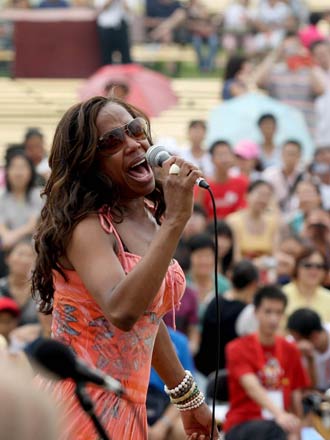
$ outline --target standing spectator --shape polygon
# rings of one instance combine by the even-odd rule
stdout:
[[[277,216],[269,210],[270,204],[273,194],[273,188],[267,181],[257,180],[248,186],[247,205],[246,209],[239,211],[228,216],[227,220],[234,232],[235,240],[235,244],[237,247],[237,259],[241,257],[255,259],[265,256],[271,256],[274,254],[277,244],[279,230],[279,226]]]
[[[188,139],[188,145],[176,152],[177,155],[182,157],[185,160],[190,162],[195,165],[203,172],[205,177],[213,176],[213,169],[214,169],[209,152],[205,150],[204,144],[206,132],[206,122],[203,120],[190,120],[188,127],[188,131],[187,135]]]
[[[292,13],[289,6],[286,1],[280,0],[260,0],[256,18],[255,19],[254,23],[257,33],[254,39],[254,48],[256,52],[262,52],[276,47],[280,42],[286,27],[291,17]]]
[[[281,165],[269,167],[263,173],[261,177],[273,185],[274,193],[280,208],[283,213],[289,213],[292,208],[292,199],[296,186],[304,178],[304,172],[301,166],[302,147],[298,141],[292,140],[287,140],[282,147],[282,160]]]
[[[248,50],[251,38],[252,24],[252,14],[249,8],[250,0],[233,0],[226,8],[224,12],[223,21],[224,34],[222,40],[222,44],[227,53],[231,55],[238,49]]]
[[[232,55],[228,60],[225,68],[224,77],[224,81],[222,91],[222,99],[227,100],[241,95],[248,92],[249,82],[252,69],[251,64],[246,57],[238,55]]]
[[[23,152],[17,152],[9,157],[6,167],[6,190],[0,197],[0,233],[3,250],[9,250],[19,241],[23,238],[31,235],[35,232],[36,223],[40,213],[42,205],[42,200],[40,194],[40,188],[34,187],[35,177],[35,170],[31,160],[26,157]]]
[[[275,143],[275,136],[277,128],[277,121],[274,115],[270,114],[264,114],[259,117],[257,124],[259,128],[262,140],[260,144],[261,146],[261,155],[260,159],[262,168],[264,169],[270,166],[279,166],[280,162],[279,154],[277,146]]]
[[[281,44],[264,59],[258,68],[255,77],[256,83],[258,86],[266,89],[270,96],[296,108],[302,112],[305,117],[306,122],[311,133],[314,134],[315,123],[314,102],[315,98],[323,94],[325,89],[318,70],[314,67],[306,49],[302,44],[297,34],[290,32],[285,38]]]
[[[231,177],[229,172],[234,164],[234,156],[228,142],[220,140],[214,142],[209,149],[214,167],[214,174],[213,179],[208,180],[214,195],[216,204],[216,214],[219,219],[226,217],[227,215],[240,209],[246,206],[245,196],[248,184],[248,181],[245,176]],[[213,219],[213,207],[211,198],[208,192],[203,190],[197,191],[196,201],[202,205],[207,213],[209,220]]]
[[[282,288],[288,299],[288,306],[286,312],[287,317],[297,309],[307,307],[317,312],[325,323],[330,322],[330,291],[322,286],[326,276],[328,269],[325,256],[314,248],[307,248],[296,260],[294,276],[294,280]]]
[[[300,440],[300,430],[301,426],[299,418],[303,416],[303,412],[301,400],[301,390],[310,384],[302,364],[299,351],[296,346],[277,334],[287,302],[286,296],[277,286],[269,285],[259,289],[254,297],[255,313],[258,323],[258,331],[253,334],[236,339],[228,344],[226,348],[226,354],[229,386],[230,408],[227,414],[224,429],[226,433],[226,440],[249,440],[253,438],[272,440]],[[293,413],[288,412],[292,409]]]
[[[330,384],[330,323],[326,324],[322,324],[320,316],[313,310],[306,308],[301,308],[292,313],[288,319],[287,327],[297,342],[297,344],[307,362],[311,376],[315,375],[315,386],[318,390],[325,391],[329,388]]]
[[[252,303],[257,288],[258,278],[258,270],[252,263],[246,260],[242,260],[234,266],[232,277],[232,288],[223,296],[219,298],[220,324],[220,333],[218,334],[217,323],[216,316],[217,318],[216,298],[213,298],[207,307],[202,324],[202,331],[201,342],[199,350],[195,357],[196,368],[203,374],[207,376],[216,369],[216,351],[209,348],[217,346],[217,336],[220,337],[220,356],[219,369],[225,368],[225,347],[229,342],[237,337],[236,328],[236,321],[238,317],[247,304]]]
[[[44,137],[40,130],[35,128],[30,128],[25,132],[24,143],[24,150],[26,155],[33,163],[35,167],[37,173],[45,182],[48,178],[50,173],[50,169],[48,163],[48,159],[45,148],[44,141]]]
[[[126,0],[95,0],[94,4],[96,9],[98,31],[101,53],[101,59],[102,65],[112,64],[114,52],[118,51],[121,56],[121,63],[126,64],[131,63],[130,46],[129,28],[126,7]]]

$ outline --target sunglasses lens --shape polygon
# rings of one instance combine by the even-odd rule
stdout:
[[[122,128],[116,128],[105,135],[101,141],[99,141],[99,148],[103,150],[114,150],[119,146],[121,145],[125,138],[125,134]]]
[[[136,118],[128,124],[127,129],[129,133],[130,136],[136,139],[145,139],[147,136],[147,125],[145,120],[141,118]]]

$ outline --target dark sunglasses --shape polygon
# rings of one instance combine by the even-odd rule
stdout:
[[[326,265],[324,264],[312,263],[304,262],[306,263],[302,263],[301,266],[307,269],[312,269],[312,268],[321,270],[325,270],[326,269]]]
[[[148,125],[145,119],[141,117],[137,117],[128,123],[120,127],[118,127],[106,133],[98,139],[98,149],[103,151],[107,151],[112,153],[119,149],[122,145],[125,140],[125,135],[137,140],[143,140],[147,139],[148,135]]]

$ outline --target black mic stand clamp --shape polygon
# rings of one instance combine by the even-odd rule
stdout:
[[[75,390],[75,393],[80,404],[83,409],[90,417],[99,435],[101,440],[111,440],[105,431],[100,421],[96,415],[94,411],[94,405],[92,401],[85,388],[85,384],[82,382],[77,382]]]

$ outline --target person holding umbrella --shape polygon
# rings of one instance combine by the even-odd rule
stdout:
[[[66,112],[57,127],[50,156],[51,175],[45,188],[45,204],[35,239],[37,258],[33,279],[33,288],[40,293],[40,310],[53,314],[52,337],[70,346],[81,359],[120,381],[125,391],[122,397],[100,389],[90,388],[89,392],[95,404],[95,410],[110,437],[114,439],[147,440],[147,428],[145,403],[151,363],[166,385],[166,392],[180,411],[187,437],[192,440],[210,438],[212,421],[211,414],[190,372],[182,368],[161,317],[178,304],[185,288],[184,275],[177,262],[172,259],[180,237],[193,209],[193,190],[195,181],[202,174],[195,166],[175,156],[165,161],[159,173],[161,181],[156,183],[154,174],[146,160],[146,153],[151,143],[149,121],[140,110],[123,101],[101,97],[96,97],[75,105]],[[74,384],[66,380],[52,387],[55,399],[65,406],[65,430],[60,438],[96,440],[97,436],[89,419],[80,409],[74,394]],[[180,168],[179,174],[173,174],[173,164]],[[215,426],[213,440],[218,439],[219,435]]]

